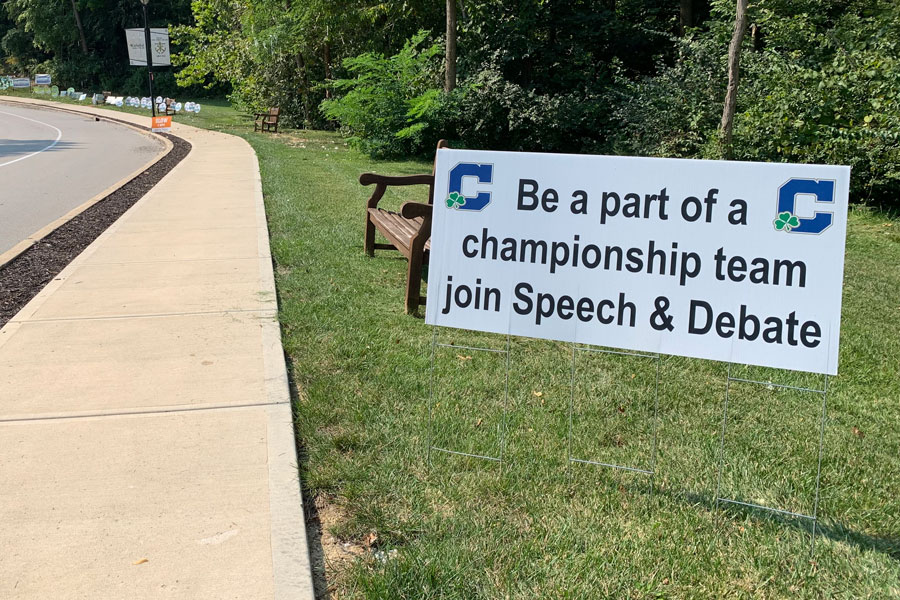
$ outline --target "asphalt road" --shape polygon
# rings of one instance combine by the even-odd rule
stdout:
[[[85,116],[47,109],[25,108],[0,102],[0,254],[87,201],[141,167],[164,150],[164,145],[155,139],[130,128]]]

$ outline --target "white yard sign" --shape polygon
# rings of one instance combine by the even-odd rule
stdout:
[[[437,160],[426,322],[435,325],[830,374],[837,374],[842,284],[850,167],[453,150],[441,149]]]
[[[171,66],[171,61],[169,47],[169,37],[167,28],[150,28],[150,35],[152,58],[153,66]],[[146,66],[145,31],[143,28],[125,29],[130,65],[135,66]]]

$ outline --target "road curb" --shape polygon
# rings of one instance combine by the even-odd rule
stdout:
[[[163,142],[164,151],[142,166],[98,194],[54,221],[30,235],[10,249],[0,254],[0,270],[54,231],[113,193],[150,168],[169,154],[174,146],[169,140],[131,123],[114,119],[98,116],[99,118],[125,126]],[[71,110],[41,103],[29,102],[24,99],[11,99],[7,97],[0,97],[0,104],[6,103],[21,106],[35,106],[82,116],[90,113]]]
[[[314,600],[315,596],[299,473],[299,466],[288,376],[284,354],[277,308],[271,311],[271,319],[262,323],[263,357],[266,374],[266,395],[270,405],[268,409],[268,437],[270,518],[275,600],[298,599]],[[269,268],[261,272],[260,289],[275,296],[276,291],[258,156],[249,144],[253,157],[254,190],[259,250],[269,255]]]

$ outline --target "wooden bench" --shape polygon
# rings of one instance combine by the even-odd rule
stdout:
[[[428,262],[428,253],[430,245],[434,172],[429,174],[402,176],[387,176],[370,173],[365,173],[360,176],[359,182],[365,186],[376,184],[375,190],[367,202],[366,213],[364,247],[367,255],[374,256],[375,249],[390,249],[399,251],[408,259],[407,282],[405,300],[405,313],[416,314],[419,306],[426,304],[426,298],[421,293],[422,269]],[[407,186],[410,185],[428,185],[428,203],[416,202],[405,202],[397,212],[382,209],[377,206],[389,186]],[[387,239],[388,243],[375,243],[376,229]],[[437,145],[438,149],[448,147],[446,141],[442,140]]]
[[[165,108],[165,113],[168,117],[176,114],[175,108],[176,100],[171,98],[164,98]]]
[[[272,132],[277,133],[280,113],[280,108],[276,107],[272,107],[266,113],[255,113],[254,131]]]

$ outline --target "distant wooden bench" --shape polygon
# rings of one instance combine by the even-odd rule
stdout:
[[[419,305],[425,305],[426,299],[421,293],[422,269],[428,262],[428,255],[430,244],[434,172],[429,174],[402,176],[387,176],[370,173],[365,173],[360,176],[359,182],[365,186],[375,184],[376,188],[367,203],[364,247],[367,255],[373,256],[376,249],[391,249],[400,251],[408,260],[407,281],[405,300],[405,313],[416,314]],[[410,185],[429,185],[427,203],[417,202],[405,202],[397,212],[377,208],[388,186],[407,186]],[[375,243],[376,230],[380,232],[390,243]],[[442,140],[437,145],[438,149],[448,147],[446,141]]]
[[[280,113],[280,108],[276,107],[272,107],[266,113],[255,113],[254,131],[272,132],[277,133]]]
[[[167,116],[176,115],[175,104],[177,103],[175,99],[169,98],[164,98],[165,108],[165,113]]]

